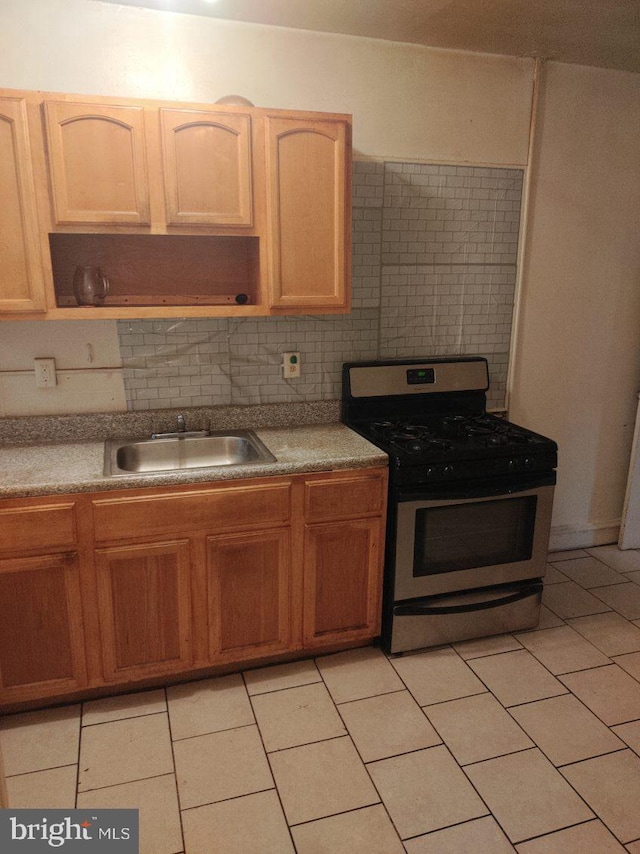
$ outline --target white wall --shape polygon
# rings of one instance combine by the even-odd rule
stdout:
[[[242,94],[258,105],[353,113],[355,156],[474,164],[519,165],[526,164],[533,71],[533,60],[465,54],[341,36],[283,30],[79,0],[2,0],[0,7],[0,86],[55,91],[211,101],[227,94]],[[640,76],[551,63],[543,86],[521,316],[512,385],[512,417],[559,439],[561,464],[554,519],[556,541],[566,547],[583,543],[585,536],[612,540],[622,504],[636,391],[640,380],[637,334],[639,315],[638,251],[638,121]]]
[[[615,540],[624,496],[640,376],[640,75],[551,63],[544,74],[533,164],[529,236],[523,271],[523,289],[510,406],[510,417],[555,438],[561,447],[554,518],[554,542],[559,546],[591,545]]]
[[[365,155],[390,158],[504,164],[525,163],[533,61],[529,60],[436,50],[367,39],[252,25],[102,3],[89,0],[4,0],[0,4],[0,86],[20,88],[212,102],[227,94],[241,94],[259,106],[353,113],[354,117],[354,148]]]
[[[126,411],[126,400],[117,333],[114,321],[73,321],[41,322],[24,322],[7,322],[0,324],[0,417],[26,415],[118,411]],[[37,358],[54,358],[56,366],[56,386],[45,389],[37,389],[33,361]]]
[[[0,87],[211,102],[226,94],[242,94],[261,106],[353,113],[356,156],[508,165],[525,163],[533,62],[527,60],[432,50],[371,40],[248,25],[83,0],[1,0],[0,5]],[[64,335],[72,345],[57,357],[61,381],[54,390],[36,391],[34,376],[28,373],[34,355],[53,356],[58,352],[38,324],[22,324],[15,354],[20,353],[20,373],[0,355],[0,415],[125,408],[121,379],[112,374],[104,396],[94,395],[105,379],[94,375],[83,360],[86,331],[81,324],[69,323]],[[93,334],[97,348],[112,350],[116,324],[94,324]]]

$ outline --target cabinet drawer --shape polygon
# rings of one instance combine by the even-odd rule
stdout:
[[[180,493],[161,493],[153,496],[123,497],[93,501],[93,507],[97,543],[126,538],[153,536],[170,532],[207,531],[219,531],[237,529],[248,529],[258,526],[283,524],[288,521],[290,514],[290,483],[272,485],[257,485]]]
[[[36,505],[20,508],[0,508],[0,552],[21,552],[46,548],[50,552],[73,545],[77,539],[73,503],[50,505]]]
[[[348,476],[322,480],[308,481],[305,485],[305,522],[311,523],[381,514],[385,509],[386,481],[383,473],[364,476]]]

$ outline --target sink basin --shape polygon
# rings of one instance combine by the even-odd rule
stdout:
[[[191,436],[150,439],[113,439],[105,441],[104,476],[117,476],[191,469],[212,468],[234,465],[244,465],[274,462],[275,458],[251,430],[217,432],[204,436]]]

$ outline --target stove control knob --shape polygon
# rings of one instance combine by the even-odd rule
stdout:
[[[436,473],[436,471],[433,466],[428,466],[425,471],[425,479],[429,479],[433,478]]]
[[[525,457],[524,460],[524,468],[529,470],[533,468],[534,466],[534,461],[533,459],[529,457]]]
[[[452,477],[454,473],[454,469],[452,465],[445,465],[442,471],[443,476],[448,477]]]
[[[514,472],[518,470],[518,463],[516,459],[509,459],[507,463],[507,470],[510,472]]]

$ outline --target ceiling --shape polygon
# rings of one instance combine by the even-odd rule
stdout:
[[[640,0],[102,0],[112,3],[306,30],[353,35],[437,47],[521,56],[541,57],[566,62],[640,72]]]

